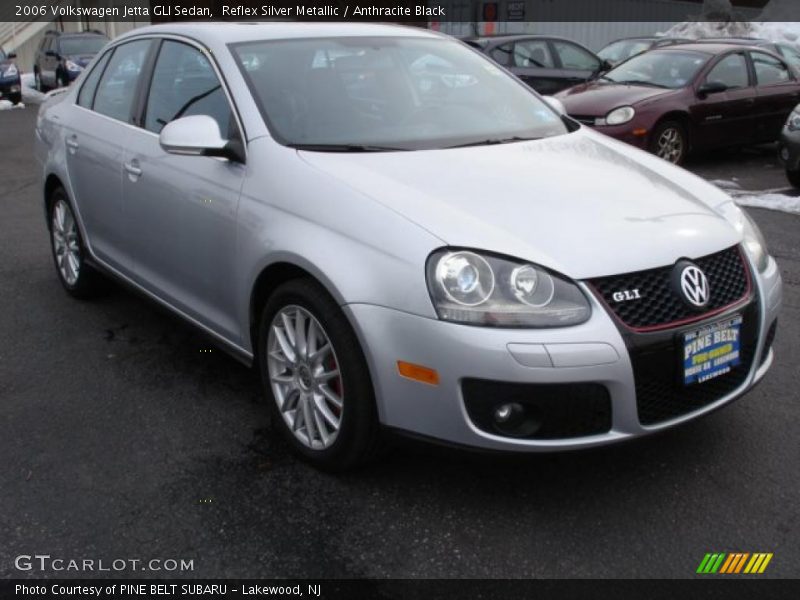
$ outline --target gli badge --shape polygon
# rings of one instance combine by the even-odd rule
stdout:
[[[637,287],[637,289],[617,291],[612,294],[612,297],[615,302],[622,302],[641,299],[640,291]]]
[[[695,309],[701,309],[707,306],[711,297],[711,292],[708,280],[704,272],[695,264],[687,260],[678,261],[673,271],[673,287],[680,297],[690,306]]]

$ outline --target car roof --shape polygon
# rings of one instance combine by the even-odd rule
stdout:
[[[463,42],[484,43],[506,43],[531,39],[550,39],[569,42],[579,44],[573,40],[567,38],[554,35],[544,34],[499,34],[495,35],[469,36],[460,38]]]
[[[418,27],[388,24],[365,23],[303,22],[276,21],[272,22],[220,22],[206,23],[198,22],[166,23],[135,29],[116,39],[121,40],[145,35],[162,34],[183,35],[203,42],[223,44],[264,40],[311,38],[362,37],[375,36],[398,37],[425,37],[434,39],[448,37],[443,34]]]
[[[739,46],[744,45],[758,46],[763,45],[770,45],[774,43],[769,40],[758,38],[734,37],[733,38],[719,37],[714,37],[710,38],[703,38],[693,41],[693,43],[725,43]]]
[[[62,38],[81,37],[98,37],[107,38],[107,36],[100,32],[66,32],[68,33],[63,33],[58,37]]]
[[[677,52],[689,50],[690,51],[712,55],[721,54],[733,50],[740,50],[744,44],[739,44],[716,42],[712,41],[706,42],[701,42],[693,42],[673,45],[655,49],[653,52]],[[757,46],[751,46],[755,48]]]

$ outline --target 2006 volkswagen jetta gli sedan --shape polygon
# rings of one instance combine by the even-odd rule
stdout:
[[[84,299],[97,291],[102,275],[118,277],[197,326],[242,360],[257,366],[276,422],[299,453],[323,468],[348,468],[373,455],[383,427],[456,444],[495,450],[540,451],[590,447],[656,432],[712,411],[746,392],[769,370],[781,292],[780,274],[755,224],[723,192],[667,162],[580,126],[489,60],[453,39],[419,29],[384,25],[230,24],[158,25],[121,36],[105,49],[70,90],[41,108],[36,134],[43,179],[43,200],[57,274],[68,293]]]

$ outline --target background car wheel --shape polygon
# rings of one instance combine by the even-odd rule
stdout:
[[[43,84],[41,79],[41,75],[38,71],[34,73],[34,81],[35,89],[40,92],[43,93],[47,92],[47,90]]]
[[[58,74],[57,79],[56,87],[59,88],[67,87],[68,83],[64,77],[65,76]]]
[[[796,188],[800,189],[800,170],[792,170],[786,169],[786,175],[787,179],[792,186]]]
[[[688,152],[688,139],[684,128],[678,121],[666,121],[657,125],[652,134],[650,146],[650,151],[654,154],[674,164],[681,164],[684,160]]]
[[[348,321],[336,303],[324,289],[311,279],[298,279],[283,284],[270,296],[262,311],[258,339],[258,363],[265,395],[273,412],[275,423],[299,454],[318,468],[337,471],[353,468],[375,456],[380,440],[380,434],[373,387],[365,359],[359,343]]]
[[[22,94],[20,93],[15,93],[17,94],[12,94],[10,97],[11,102],[15,105],[19,104],[21,102],[22,98]]]
[[[52,252],[57,273],[60,281],[68,293],[75,297],[85,299],[97,296],[106,290],[105,281],[103,276],[85,262],[86,250],[70,203],[65,192],[62,188],[56,188],[51,197],[49,219]]]

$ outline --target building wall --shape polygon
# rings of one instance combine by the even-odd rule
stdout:
[[[553,0],[523,0],[525,4],[525,21],[509,21],[508,2],[513,0],[490,0],[498,4],[497,23],[482,23],[484,2],[463,0],[440,0],[452,22],[432,24],[441,31],[456,36],[511,33],[534,33],[554,35],[570,38],[596,51],[609,42],[624,37],[653,34],[665,31],[688,15],[701,15],[703,4],[695,2],[653,0],[559,0],[561,4]],[[571,22],[554,21],[559,17],[563,18],[563,3],[568,1],[570,13],[583,20]],[[760,13],[760,9],[737,6],[738,13],[745,18],[754,18]]]
[[[149,25],[149,21],[143,21],[133,22],[94,22],[90,21],[81,23],[77,22],[52,22],[18,23],[21,27],[16,36],[13,31],[2,44],[3,48],[7,51],[15,51],[17,55],[17,64],[23,72],[31,72],[36,51],[46,31],[54,29],[66,32],[72,32],[93,29],[103,32],[111,39],[133,29],[144,26]],[[36,29],[35,33],[29,37],[30,31],[25,31],[25,27],[32,27]],[[15,38],[22,40],[24,36],[28,38],[20,44],[15,44]]]

